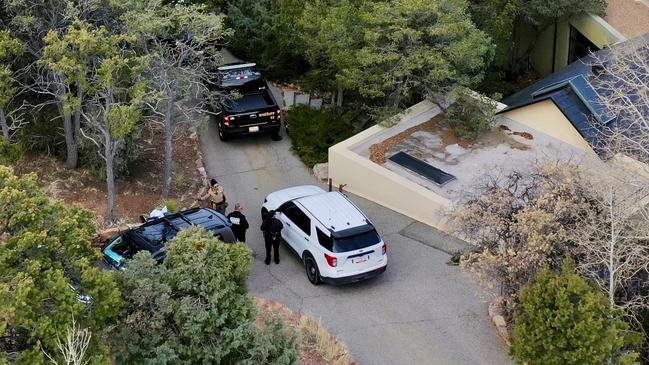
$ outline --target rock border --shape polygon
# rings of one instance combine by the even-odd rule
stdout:
[[[488,312],[489,316],[497,331],[498,335],[507,347],[511,347],[511,343],[510,341],[511,335],[504,316],[502,307],[503,305],[503,297],[498,296],[489,304],[488,308]]]

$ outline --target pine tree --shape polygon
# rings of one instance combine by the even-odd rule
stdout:
[[[101,339],[102,332],[118,314],[121,303],[118,288],[110,272],[100,272],[96,264],[99,258],[98,251],[90,247],[90,240],[95,234],[91,213],[77,206],[70,206],[61,201],[52,201],[39,189],[34,175],[16,177],[9,168],[0,165],[0,363],[8,362],[14,364],[43,364],[48,362],[45,353],[62,363],[56,340],[63,341],[73,319],[79,327],[92,333],[85,358],[92,364],[108,364],[109,360],[107,348]]]
[[[520,296],[521,303],[515,315],[515,323],[513,336],[512,355],[518,362],[533,365],[600,365],[606,363],[637,364],[638,354],[626,349],[638,341],[638,335],[629,331],[628,324],[622,320],[620,311],[611,308],[605,295],[574,272],[574,264],[567,260],[560,274],[555,274],[546,268],[539,273],[535,283],[524,289]]]

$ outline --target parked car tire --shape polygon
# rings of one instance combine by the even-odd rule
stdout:
[[[321,283],[321,279],[318,267],[316,262],[312,255],[307,253],[304,258],[304,264],[308,280],[314,285],[318,285]]]
[[[220,140],[226,142],[229,138],[228,134],[224,131],[220,123],[217,124],[218,135]]]

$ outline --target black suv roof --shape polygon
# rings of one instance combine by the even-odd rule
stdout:
[[[145,250],[149,251],[158,260],[164,259],[165,253],[165,243],[173,238],[181,230],[191,226],[200,226],[220,237],[224,242],[231,243],[235,241],[234,236],[230,228],[231,224],[226,217],[212,209],[206,208],[196,208],[165,216],[145,223],[140,226],[124,232],[118,236],[124,238],[128,245],[136,251]],[[113,243],[117,239],[114,239],[101,249],[103,253],[110,258],[117,253],[113,251]],[[117,262],[121,262],[121,259],[114,261],[104,259],[110,264]],[[117,256],[124,256],[120,252]]]
[[[201,226],[208,230],[217,230],[231,225],[226,218],[211,209],[205,208],[197,208],[169,215],[150,221],[138,227],[123,233],[144,248],[152,252],[158,251],[163,246],[166,241],[171,239],[179,231],[190,226],[195,225]]]

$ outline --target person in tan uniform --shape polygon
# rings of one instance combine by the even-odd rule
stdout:
[[[204,201],[208,201],[210,207],[215,210],[222,214],[225,214],[225,210],[227,206],[226,196],[225,196],[223,187],[214,179],[211,179],[210,183],[210,187],[205,194],[199,197],[199,200]]]

